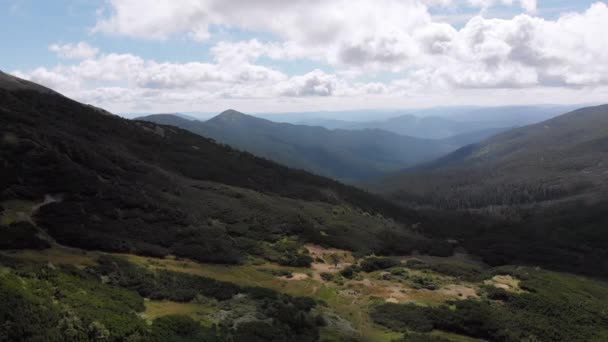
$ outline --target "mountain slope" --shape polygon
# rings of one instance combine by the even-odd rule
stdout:
[[[420,137],[436,139],[446,138],[452,136],[490,128],[501,127],[493,125],[495,123],[467,122],[460,122],[445,118],[436,116],[424,117],[419,117],[415,115],[407,114],[381,121],[358,123],[347,127],[351,129],[373,128],[387,130],[399,134]]]
[[[465,147],[435,161],[408,171],[387,180],[386,189],[402,189],[405,194],[428,196],[438,188],[443,189],[436,195],[445,197],[445,202],[454,205],[467,201],[463,206],[472,207],[506,204],[522,204],[563,198],[576,195],[603,192],[608,176],[606,165],[608,157],[608,106],[599,106],[581,109],[541,123],[511,130],[492,137],[480,143]]]
[[[170,115],[153,115],[138,119],[160,123],[173,125],[252,153],[296,168],[304,169],[345,181],[360,181],[375,178],[400,169],[433,159],[461,146],[442,141],[413,138],[379,130],[330,130],[318,127],[277,123],[243,114],[232,110],[228,110],[210,120],[203,122],[188,120]]]
[[[469,145],[433,162],[409,170],[384,180],[377,189],[398,202],[410,207],[432,208],[437,218],[444,217],[445,224],[436,224],[433,233],[436,237],[460,240],[467,250],[481,256],[492,265],[505,263],[538,265],[608,277],[608,219],[605,214],[608,209],[608,105],[577,110],[538,124],[515,129],[499,134],[478,144]],[[450,218],[448,212],[453,212],[455,216]],[[473,213],[484,216],[469,216]]]
[[[251,254],[288,263],[306,263],[299,246],[306,241],[333,245],[366,253],[388,251],[395,235],[412,242],[402,244],[404,250],[418,244],[431,248],[431,241],[406,229],[404,225],[412,214],[372,195],[328,179],[285,167],[224,146],[178,128],[122,119],[56,94],[27,89],[0,89],[0,172],[0,200],[1,222],[6,225],[35,223],[36,227],[59,243],[82,248],[159,255],[173,254],[211,262],[238,263]],[[282,245],[281,239],[294,240],[289,249]]]
[[[175,127],[122,119],[97,108],[81,104],[41,88],[0,88],[0,303],[0,336],[6,341],[236,341],[300,341],[449,341],[603,341],[608,334],[608,289],[602,282],[523,266],[491,268],[466,254],[450,255],[449,244],[429,239],[409,229],[426,230],[424,216],[396,207],[372,195],[325,178],[298,171],[234,150]],[[468,226],[468,221],[450,221],[457,225]],[[369,254],[397,254],[393,258]]]

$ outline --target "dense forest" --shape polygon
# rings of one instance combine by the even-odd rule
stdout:
[[[605,166],[608,161],[608,137],[604,128],[608,123],[608,106],[595,106],[574,111],[540,123],[507,131],[477,144],[469,145],[433,162],[407,170],[376,185],[376,189],[405,207],[428,211],[427,217],[438,220],[436,224],[426,224],[426,232],[438,237],[459,240],[467,250],[481,256],[492,265],[515,264],[538,265],[551,268],[604,277],[608,276],[608,234],[604,214],[608,207],[608,195]]]
[[[228,110],[204,122],[185,119],[175,115],[166,114],[145,116],[136,119],[179,127],[200,135],[291,167],[307,170],[342,181],[354,183],[374,179],[419,163],[429,161],[466,144],[459,140],[435,140],[410,137],[381,130],[331,130],[321,127],[278,123],[245,114],[232,110]]]

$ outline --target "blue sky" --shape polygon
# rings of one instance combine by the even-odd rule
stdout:
[[[608,8],[605,1],[572,0],[353,0],[303,1],[192,0],[174,1],[115,0],[103,1],[71,0],[42,1],[26,0],[0,0],[0,39],[5,43],[0,60],[0,69],[54,88],[81,101],[103,106],[118,112],[177,111],[216,111],[233,106],[245,111],[285,111],[431,107],[438,104],[481,105],[548,103],[598,102],[607,94],[608,72],[605,67],[588,64],[608,64],[605,39],[596,33],[608,32]]]

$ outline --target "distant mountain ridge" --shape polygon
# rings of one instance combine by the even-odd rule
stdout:
[[[394,112],[392,117],[382,117],[372,120],[347,120],[336,118],[315,117],[315,113],[311,113],[309,118],[303,118],[294,123],[323,127],[331,129],[350,129],[354,130],[367,129],[381,129],[403,135],[422,138],[441,139],[464,134],[472,134],[489,130],[504,130],[514,127],[524,126],[546,120],[558,115],[577,108],[576,106],[513,106],[491,107],[440,107],[428,109]],[[282,121],[282,115],[267,115],[263,117],[273,120]]]
[[[406,171],[385,181],[385,189],[398,195],[430,196],[432,192],[439,196],[446,196],[445,200],[453,204],[459,203],[456,198],[472,200],[469,205],[477,206],[507,204],[515,202],[528,203],[565,197],[582,193],[602,191],[608,179],[608,105],[580,109],[537,124],[513,129],[496,135],[479,143],[459,149],[437,160]],[[499,187],[505,190],[497,193]],[[525,190],[527,184],[532,188]],[[525,195],[517,194],[525,191]],[[507,195],[513,191],[513,196]],[[438,186],[442,191],[437,192]]]
[[[434,211],[438,217],[452,213],[461,217],[436,226],[435,236],[461,241],[467,250],[473,251],[492,264],[507,263],[549,266],[575,272],[608,276],[608,176],[608,105],[579,109],[539,123],[510,130],[493,136],[481,142],[463,147],[432,162],[420,165],[387,178],[374,186],[376,190],[407,208],[416,208]],[[473,218],[467,224],[467,216],[481,214],[487,219]]]
[[[467,137],[453,141],[448,141],[414,138],[376,129],[354,130],[329,130],[325,128],[274,122],[248,115],[232,110],[228,110],[205,122],[188,120],[172,115],[152,115],[136,119],[176,126],[254,154],[294,167],[303,169],[345,181],[355,182],[373,179],[400,169],[434,159],[467,143]]]

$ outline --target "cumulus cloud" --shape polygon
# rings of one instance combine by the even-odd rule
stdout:
[[[53,89],[61,91],[71,91],[79,88],[80,84],[77,80],[72,79],[67,75],[56,70],[49,70],[43,67],[39,67],[27,72],[16,71],[12,73],[16,75],[15,76],[33,81],[33,82],[41,84]]]
[[[49,46],[49,50],[56,53],[60,58],[73,59],[84,59],[91,58],[97,55],[99,49],[91,46],[85,42],[79,42],[75,44],[53,44]]]
[[[288,96],[330,96],[335,92],[338,82],[335,75],[329,75],[320,70],[316,69],[304,75],[293,77],[283,84],[279,86],[281,95]]]
[[[522,86],[553,83],[574,85],[602,83],[605,78],[605,43],[589,32],[605,31],[608,12],[605,3],[599,2],[584,13],[567,14],[552,22],[527,15],[504,20],[476,17],[468,21],[460,31],[446,23],[436,22],[428,11],[428,6],[449,6],[461,1],[484,9],[499,4],[520,6],[529,13],[533,13],[537,6],[536,0],[382,0],[372,2],[363,0],[293,1],[268,0],[252,1],[221,0],[187,0],[181,1],[159,0],[152,3],[141,0],[111,0],[109,8],[96,25],[95,30],[161,40],[179,32],[198,39],[209,37],[209,27],[215,25],[232,27],[257,32],[268,32],[280,37],[280,41],[264,42],[255,39],[236,42],[220,42],[211,49],[215,60],[222,63],[237,63],[254,61],[263,56],[278,60],[308,59],[324,63],[339,69],[357,69],[359,73],[384,70],[400,72],[426,68],[442,68],[438,73],[456,85],[479,86]],[[466,76],[454,74],[465,70],[472,74]],[[592,59],[603,63],[589,63]]]
[[[552,21],[526,15],[520,15],[510,20],[476,17],[471,20],[446,43],[445,57],[434,72],[437,76],[448,78],[457,85],[474,86],[516,87],[537,85],[552,86],[589,86],[608,83],[608,41],[598,38],[607,27],[605,20],[608,16],[608,6],[602,3],[597,3],[583,13],[571,13]]]
[[[21,76],[97,101],[128,103],[203,103],[221,99],[226,101],[271,99],[292,103],[301,99],[320,102],[332,98],[413,98],[424,95],[470,91],[509,89],[514,93],[522,89],[569,89],[573,94],[576,89],[608,86],[608,40],[602,39],[607,29],[608,6],[600,1],[581,12],[562,14],[558,19],[550,20],[535,16],[537,0],[325,0],[269,0],[247,1],[225,0],[159,0],[152,2],[141,0],[109,0],[92,32],[148,39],[185,38],[203,42],[200,48],[209,48],[211,59],[183,63],[161,62],[130,54],[101,53],[86,43],[54,44],[48,48],[71,63],[19,72]],[[429,7],[442,8],[463,4],[480,8],[480,13],[457,28],[430,15]],[[495,5],[512,5],[522,9],[523,13],[507,19],[489,18],[484,10]],[[213,32],[229,28],[273,39],[229,40],[230,34],[210,40]],[[312,67],[297,73],[288,72],[274,64],[279,62],[298,63],[304,59]]]

